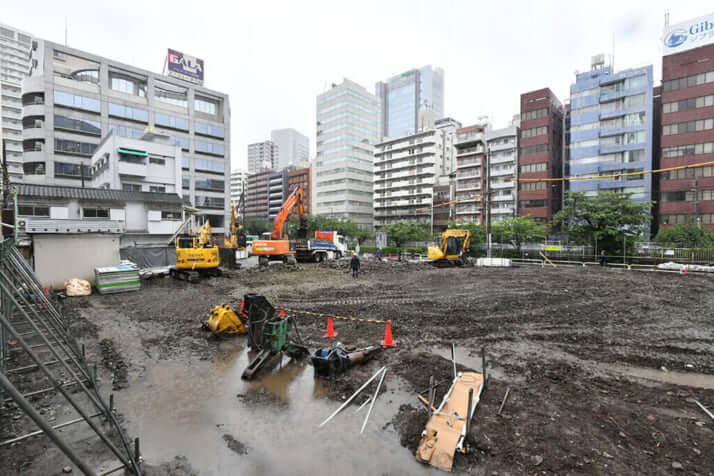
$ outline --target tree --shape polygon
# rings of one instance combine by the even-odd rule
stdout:
[[[660,230],[656,236],[655,241],[662,244],[670,246],[680,246],[688,248],[709,248],[714,246],[714,233],[703,227],[691,224],[685,224],[683,225],[674,225],[665,230]]]
[[[430,238],[429,226],[426,224],[414,222],[401,222],[382,227],[381,231],[386,232],[389,240],[391,240],[399,247],[406,242],[411,241],[426,241]]]
[[[472,222],[458,222],[451,220],[448,224],[448,229],[459,229],[471,231],[471,237],[469,250],[469,254],[473,256],[478,255],[484,244],[486,235],[485,227]]]
[[[607,250],[612,253],[623,251],[622,244],[625,239],[646,234],[651,218],[651,209],[654,202],[635,203],[631,201],[630,194],[618,192],[610,192],[604,191],[593,197],[586,196],[583,192],[576,192],[570,191],[568,195],[563,208],[553,216],[553,226],[560,226],[562,231],[575,241],[584,244],[594,244],[598,250]]]
[[[372,234],[366,229],[360,227],[354,221],[347,219],[339,219],[316,215],[306,215],[307,227],[309,236],[314,236],[314,232],[319,230],[328,231],[335,231],[339,234],[357,240],[361,243],[366,240],[372,237]],[[288,222],[288,229],[291,236],[295,236],[299,226],[299,218],[293,213]]]
[[[507,241],[514,245],[519,253],[523,243],[530,241],[541,240],[545,239],[546,235],[546,226],[538,222],[529,215],[522,215],[511,219],[500,222],[492,226],[492,240],[501,242]],[[498,239],[495,238],[498,233]]]
[[[273,222],[269,220],[261,218],[245,218],[245,225],[246,233],[252,235],[260,235],[265,232],[270,232],[273,228]]]

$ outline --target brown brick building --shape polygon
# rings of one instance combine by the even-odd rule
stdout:
[[[305,213],[311,214],[311,203],[310,199],[311,191],[311,168],[309,167],[288,172],[288,195],[298,186],[302,184],[303,190]]]
[[[663,57],[661,108],[661,168],[668,168],[714,161],[714,44]],[[676,224],[701,224],[714,232],[714,165],[660,173],[658,209],[660,229]]]
[[[518,178],[522,179],[547,178],[562,178],[562,137],[564,109],[560,101],[549,88],[546,88],[522,94],[520,108],[521,115]],[[560,209],[562,197],[562,182],[519,182],[518,203],[519,215],[531,215],[539,221],[550,222],[554,213]]]
[[[265,170],[248,176],[246,187],[245,201],[246,213],[246,217],[252,217],[267,218],[269,214],[269,181],[271,176],[276,172],[272,170]]]

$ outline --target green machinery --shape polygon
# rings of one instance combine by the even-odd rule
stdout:
[[[257,356],[253,359],[243,373],[242,378],[248,380],[252,379],[255,375],[273,356],[284,353],[293,358],[301,358],[309,354],[308,349],[302,343],[296,323],[292,317],[287,318],[276,315],[274,307],[262,296],[254,294],[246,294],[244,298],[245,308],[248,318],[248,331],[250,348],[259,352]],[[293,330],[299,343],[291,342],[289,336]]]

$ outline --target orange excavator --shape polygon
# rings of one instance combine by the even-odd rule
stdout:
[[[259,263],[262,267],[268,265],[269,261],[282,261],[286,264],[296,264],[295,251],[291,241],[283,230],[286,220],[297,205],[299,216],[299,227],[296,238],[301,239],[307,239],[307,222],[305,214],[303,195],[303,188],[299,185],[287,198],[275,218],[273,230],[270,240],[255,240],[252,244],[252,254],[259,256]]]

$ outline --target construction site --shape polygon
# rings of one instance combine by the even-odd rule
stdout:
[[[32,409],[4,393],[0,422],[0,473],[12,475],[93,474],[198,475],[247,474],[441,474],[444,468],[459,474],[713,474],[714,428],[714,321],[714,284],[707,274],[627,270],[605,267],[521,265],[505,268],[466,266],[438,268],[426,263],[364,257],[358,279],[351,276],[348,259],[292,265],[247,266],[197,283],[160,276],[142,282],[140,289],[129,293],[38,300],[39,287],[18,301],[19,318],[58,311],[85,364],[87,385],[62,386],[71,379],[73,366],[62,369],[55,354],[61,335],[43,329],[39,341],[7,334],[5,372]],[[266,356],[246,379],[247,369],[265,352],[250,348],[254,334],[216,335],[205,326],[213,309],[224,304],[242,315],[247,300],[260,299],[272,322],[289,322],[288,340],[303,352],[291,352],[290,343]],[[452,461],[424,461],[429,447],[439,453],[443,441],[429,443],[429,428],[440,416],[450,428],[460,428],[462,437],[447,444]],[[30,280],[9,249],[4,249],[1,279],[5,307],[11,285]],[[337,360],[326,375],[318,375],[320,349],[340,355],[359,349],[370,358]],[[454,409],[467,375],[477,378],[470,418]],[[84,419],[67,399],[86,403],[92,397],[110,406]],[[28,410],[33,410],[53,427],[42,433]],[[49,431],[69,449],[74,460],[49,437]],[[40,371],[29,355],[35,355],[48,372]],[[445,438],[446,428],[430,436]]]

